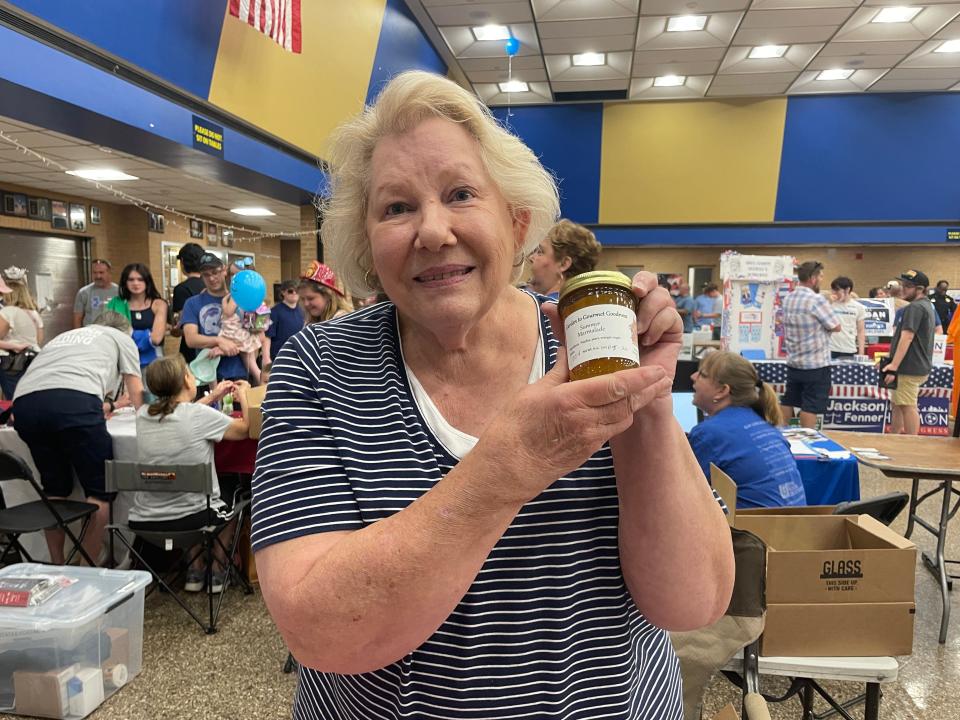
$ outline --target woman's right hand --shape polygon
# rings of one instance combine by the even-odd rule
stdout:
[[[523,504],[532,500],[558,479],[579,467],[613,437],[623,432],[634,423],[634,413],[669,390],[673,382],[660,366],[640,367],[603,376],[570,382],[565,348],[560,347],[554,367],[539,382],[526,386],[484,432],[474,452],[479,450],[491,469],[488,488],[501,501]]]

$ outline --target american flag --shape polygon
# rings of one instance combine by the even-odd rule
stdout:
[[[270,37],[285,49],[294,53],[301,53],[301,15],[300,0],[229,0],[229,11],[231,15],[245,21],[255,29]]]
[[[879,373],[876,366],[850,362],[842,362],[831,365],[831,386],[830,397],[841,398],[864,398],[889,399],[891,391],[879,388]],[[952,385],[951,367],[938,366],[933,368],[927,380],[920,388],[920,395],[926,397],[950,397]],[[778,394],[782,394],[785,390],[787,374],[787,365],[783,362],[755,362],[759,377],[765,382],[769,383]]]

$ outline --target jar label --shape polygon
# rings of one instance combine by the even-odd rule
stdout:
[[[639,353],[637,341],[636,316],[632,309],[614,304],[590,305],[570,313],[565,319],[566,344],[569,367],[572,369],[583,363],[594,359],[615,357],[628,359],[639,364]]]

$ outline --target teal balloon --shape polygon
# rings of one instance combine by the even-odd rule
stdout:
[[[239,308],[246,312],[253,312],[262,304],[265,296],[266,286],[264,279],[258,272],[250,270],[243,270],[235,275],[232,280],[230,290],[233,299]]]
[[[517,55],[521,47],[521,43],[514,37],[510,37],[505,43],[504,48],[507,55],[511,57]]]

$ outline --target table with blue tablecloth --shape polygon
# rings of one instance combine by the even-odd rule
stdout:
[[[817,450],[810,450],[809,454],[802,454],[795,451],[794,454],[804,487],[808,505],[833,505],[843,502],[860,499],[858,460],[843,449],[839,444],[817,433],[816,438],[807,438],[804,442],[808,447],[832,453],[834,458],[816,454]],[[839,457],[845,453],[846,457]]]
[[[879,370],[872,363],[836,362],[831,365],[831,390],[827,412],[823,416],[823,428],[828,429],[883,433],[890,430],[890,390],[879,387]],[[953,365],[935,365],[919,392],[918,404],[921,421],[920,435],[950,435],[948,422],[953,376]],[[754,361],[759,376],[780,395],[785,391],[787,368],[784,360]]]

